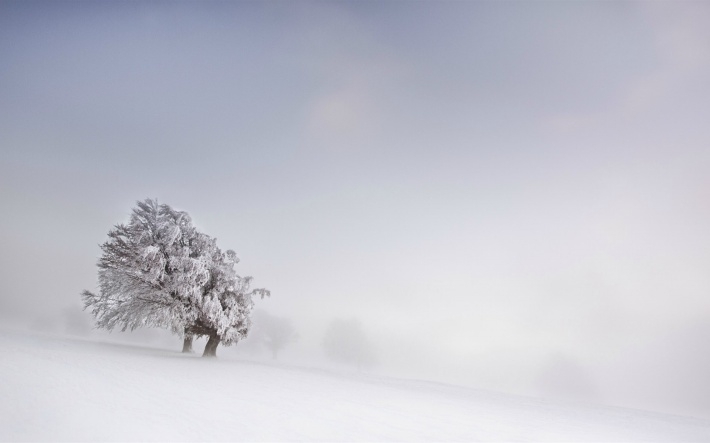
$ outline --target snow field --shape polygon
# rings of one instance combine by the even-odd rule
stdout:
[[[228,358],[207,359],[170,350],[33,335],[26,333],[0,331],[0,380],[0,441],[335,441],[710,441],[710,421],[625,409],[561,403],[438,384],[243,361]]]

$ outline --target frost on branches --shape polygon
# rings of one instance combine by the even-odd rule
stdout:
[[[144,326],[166,328],[185,337],[184,351],[190,350],[193,336],[207,336],[209,340],[202,356],[215,356],[218,344],[231,345],[246,337],[251,325],[250,316],[253,305],[252,295],[269,296],[269,291],[262,289],[249,290],[251,278],[238,276],[234,268],[239,261],[233,250],[223,252],[216,246],[216,240],[196,230],[188,214],[149,199],[137,203],[127,224],[120,224],[108,232],[109,239],[101,247],[103,253],[98,263],[99,293],[82,292],[85,309],[90,309],[96,320],[97,327],[112,330],[117,327],[124,331]]]
[[[256,289],[250,290],[251,277],[242,277],[236,274],[234,267],[239,261],[234,251],[230,250],[223,252],[213,244],[209,262],[209,279],[201,288],[200,296],[195,300],[198,308],[195,320],[185,330],[198,336],[207,336],[208,340],[203,356],[215,356],[217,347],[221,343],[228,345],[234,344],[246,337],[251,327],[250,315],[254,305],[252,297],[256,295],[263,297],[271,295],[267,289]]]

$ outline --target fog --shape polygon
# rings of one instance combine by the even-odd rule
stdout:
[[[280,352],[279,361],[312,366],[338,365],[324,355],[324,334],[334,320],[359,324],[377,361],[365,371],[528,395],[570,399],[710,417],[710,124],[710,4],[699,2],[232,2],[3,2],[0,6],[0,323],[60,333],[91,334],[88,314],[81,312],[80,291],[96,288],[99,247],[112,225],[126,221],[135,202],[149,197],[190,213],[197,227],[240,255],[239,271],[273,293],[256,307],[291,320],[299,338]],[[150,329],[110,337],[180,347],[179,339]],[[248,358],[272,358],[249,349],[248,341],[217,353]]]

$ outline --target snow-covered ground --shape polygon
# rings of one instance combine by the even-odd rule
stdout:
[[[634,410],[554,402],[420,381],[411,381],[245,361],[224,357],[210,360],[172,350],[0,331],[0,441],[22,441],[149,440],[172,441],[198,440],[267,441],[303,440],[310,441],[699,441],[710,441],[710,421]]]

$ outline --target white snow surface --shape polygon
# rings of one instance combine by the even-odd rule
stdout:
[[[710,421],[627,409],[556,402],[422,381],[414,381],[247,361],[224,357],[210,360],[172,350],[0,331],[0,441],[383,441],[710,441]]]

